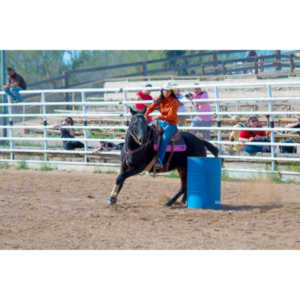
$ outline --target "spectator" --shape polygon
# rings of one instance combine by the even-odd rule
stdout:
[[[149,89],[153,86],[150,84],[146,84],[144,90],[140,91],[136,94],[135,101],[139,101],[140,100],[142,101],[149,100],[149,104],[151,104],[152,103],[153,99],[151,95],[151,89]],[[140,111],[142,111],[148,107],[146,104],[141,103],[137,103],[136,105],[136,109]],[[152,122],[152,117],[150,116],[148,116],[147,120],[148,122]],[[150,102],[151,100],[151,103]]]
[[[191,98],[190,94],[187,95],[189,100],[190,99],[194,107],[197,112],[211,112],[211,107],[209,102],[208,101],[199,103],[195,103],[191,100],[193,99],[208,99],[208,95],[206,91],[202,91],[201,88],[195,88],[193,93]],[[197,115],[193,118],[191,126],[194,127],[211,127],[212,123],[212,115]],[[210,138],[210,130],[201,130],[202,135],[205,139],[209,140]]]
[[[186,112],[185,106],[183,102],[181,102],[184,98],[184,96],[180,93],[180,89],[179,89],[175,87],[173,89],[174,93],[177,97],[179,103],[178,112],[178,113],[182,112]],[[184,115],[180,115],[178,116],[179,120],[178,125],[180,126],[184,126],[185,124],[186,116]]]
[[[4,87],[3,85],[3,89],[6,93],[8,95],[14,100],[17,102],[21,102],[21,94],[20,96],[19,92],[26,89],[26,83],[22,76],[15,72],[16,71],[12,68],[7,68],[7,70],[9,77],[8,82]]]
[[[266,137],[266,132],[264,131],[259,131],[254,129],[257,128],[262,128],[261,123],[260,125],[256,116],[250,116],[248,119],[247,127],[249,127],[253,128],[253,131],[246,130],[242,130],[240,134],[239,140],[242,142],[269,142],[269,141]],[[270,152],[269,147],[270,146],[254,145],[247,145],[245,146],[244,147],[244,151],[245,151],[251,155],[256,155],[257,152]]]
[[[291,123],[286,125],[287,128],[300,128],[300,116],[298,116],[297,119],[297,121],[293,123]],[[300,135],[300,131],[296,132]]]
[[[71,128],[60,128],[63,126],[73,126],[74,122],[72,118],[71,117],[67,117],[64,122],[60,125],[57,125],[53,127],[56,129],[60,129],[62,138],[74,138],[75,134],[75,131]],[[84,144],[82,142],[76,141],[63,141],[63,146],[65,150],[73,150],[76,148],[84,148]]]
[[[97,152],[102,150],[104,151],[117,150],[121,150],[124,144],[125,143],[115,144],[110,142],[106,142],[102,141],[103,142],[100,142],[98,147],[93,151],[93,154],[97,154]]]
[[[241,128],[241,129],[245,127],[245,124],[241,122],[240,117],[238,116],[233,116],[232,119],[232,124],[234,128]],[[229,140],[229,141],[233,142],[237,142],[239,141],[240,133],[242,131],[237,130],[233,130],[230,135]],[[234,145],[229,145],[226,147],[229,152],[234,153],[232,152],[237,152],[243,150],[243,145],[236,144]]]

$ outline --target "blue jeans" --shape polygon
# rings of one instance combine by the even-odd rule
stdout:
[[[256,145],[248,145],[244,148],[244,152],[245,151],[250,154],[255,154],[259,152],[264,152],[263,147],[264,146]]]
[[[20,96],[19,91],[24,90],[20,87],[15,87],[17,88],[9,88],[5,90],[6,94],[10,96],[15,100],[19,102],[21,101],[21,94]]]
[[[169,123],[168,122],[159,120],[158,122],[161,127],[162,127],[163,131],[163,133],[161,139],[159,150],[159,162],[162,166],[163,165],[163,161],[166,153],[166,149],[169,141],[174,134],[175,134],[177,130],[177,126]]]

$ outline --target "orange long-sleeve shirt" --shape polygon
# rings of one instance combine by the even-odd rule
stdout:
[[[176,125],[178,122],[178,117],[177,113],[179,104],[177,100],[176,99],[172,97],[168,97],[161,100],[158,104],[156,100],[147,108],[147,110],[145,114],[146,119],[150,113],[153,112],[156,107],[157,107],[161,114],[158,119],[164,121],[166,121],[171,124]]]

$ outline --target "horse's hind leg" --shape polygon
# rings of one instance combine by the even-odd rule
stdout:
[[[166,203],[166,206],[170,206],[184,193],[182,189],[182,187],[177,194],[171,199]]]
[[[181,187],[178,193],[171,199],[166,203],[166,206],[171,206],[182,194],[183,196],[183,197],[182,201],[184,204],[185,202],[186,201],[183,202],[183,201],[186,197],[186,168],[178,168],[177,170],[179,174],[181,181]]]
[[[187,186],[187,177],[186,179],[187,173],[187,169],[185,168],[179,168],[178,170],[181,180],[181,187],[184,193],[182,198],[181,201],[182,203],[186,203],[186,194],[187,190],[186,192]]]

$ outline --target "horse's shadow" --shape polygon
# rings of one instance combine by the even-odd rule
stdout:
[[[217,210],[220,211],[249,211],[257,209],[262,210],[260,211],[265,212],[274,209],[282,208],[284,206],[282,205],[275,204],[271,205],[233,205],[221,204],[221,208]],[[183,209],[187,208],[187,206],[177,205],[175,205],[170,208],[172,209]]]
[[[252,210],[259,209],[263,211],[267,211],[278,208],[282,208],[284,206],[282,205],[277,204],[265,205],[233,205],[221,204],[221,210],[226,211],[248,211]]]

